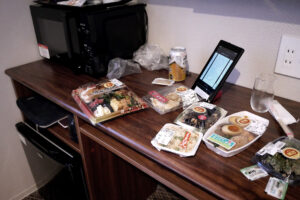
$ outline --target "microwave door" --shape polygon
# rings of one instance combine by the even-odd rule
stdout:
[[[49,59],[53,59],[58,58],[62,59],[65,57],[66,59],[72,57],[72,47],[70,39],[70,33],[68,27],[70,26],[69,21],[68,11],[62,10],[58,10],[51,8],[45,8],[37,6],[31,5],[31,12],[34,24],[35,31],[36,33],[39,51],[41,56]]]

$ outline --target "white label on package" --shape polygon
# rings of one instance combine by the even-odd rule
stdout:
[[[274,144],[270,142],[257,152],[257,154],[262,156],[263,155],[264,155],[269,152],[270,148],[271,149],[273,145]]]
[[[279,141],[277,142],[271,146],[271,147],[268,152],[268,154],[272,155],[273,157],[278,151],[279,153],[282,148],[283,146],[284,148],[285,144],[286,143]]]
[[[111,79],[110,82],[111,82],[115,85],[117,86],[121,86],[124,84],[122,82],[116,79]]]
[[[209,103],[203,102],[202,102],[199,104],[203,107],[210,109],[212,109],[216,107],[217,106]]]
[[[39,52],[41,56],[46,58],[49,59],[50,59],[50,55],[49,52],[48,47],[42,44],[38,44],[39,50]]]
[[[268,125],[268,122],[266,121],[264,121],[253,119],[252,118],[250,123],[246,128],[245,126],[245,130],[246,130],[253,133],[257,135],[260,135],[264,133]]]
[[[209,95],[197,86],[196,85],[195,89],[194,89],[197,94],[202,98],[206,100],[209,98]]]
[[[157,142],[163,145],[168,145],[168,144],[171,140],[172,139],[174,134],[175,134],[175,131],[167,128],[163,129],[156,135],[156,138]]]

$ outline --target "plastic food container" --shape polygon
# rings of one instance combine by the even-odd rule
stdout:
[[[269,123],[270,122],[266,119],[246,111],[240,111],[242,112],[235,113],[222,119],[209,129],[204,136],[203,139],[207,147],[211,150],[224,157],[230,157],[235,155],[239,153],[247,148],[259,138],[260,138],[265,131]]]
[[[148,107],[146,103],[133,92],[125,85],[121,82],[116,79],[111,80],[97,83],[89,83],[82,86],[72,91],[72,95],[74,99],[81,109],[88,117],[93,124],[104,121],[129,113],[143,109]]]
[[[257,152],[253,159],[255,162],[272,176],[278,178],[282,180],[288,181],[288,184],[295,185],[300,183],[300,141],[294,138],[289,139],[288,137],[281,137],[264,146],[262,149]]]
[[[194,156],[199,146],[203,136],[203,134],[195,131],[193,130],[188,130],[180,126],[174,124],[168,123],[166,123],[151,142],[152,145],[159,150],[163,150],[171,152],[179,155],[183,157],[192,156]]]
[[[165,87],[158,90],[153,90],[148,92],[148,95],[144,96],[143,99],[156,111],[160,114],[164,114],[178,109],[182,107],[182,100],[180,94],[188,90],[189,89],[185,86],[181,84],[176,84],[174,85],[169,87]]]
[[[185,110],[175,119],[175,123],[189,129],[194,129],[195,127],[198,131],[203,133],[203,134],[220,119],[224,117],[226,115],[227,111],[215,105],[209,103],[203,102],[199,102],[195,103],[190,106]]]

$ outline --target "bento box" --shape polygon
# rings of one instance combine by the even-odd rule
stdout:
[[[207,131],[203,138],[203,140],[209,149],[224,157],[230,157],[235,155],[241,152],[247,148],[262,136],[269,124],[268,120],[247,111],[240,111],[242,112],[235,113],[224,118],[219,121]]]
[[[72,96],[81,109],[87,116],[92,123],[95,124],[101,122],[120,116],[143,109],[148,108],[147,103],[140,98],[124,84],[120,81],[116,79],[111,79],[113,80],[109,80],[97,83],[89,83],[82,86],[72,91]]]

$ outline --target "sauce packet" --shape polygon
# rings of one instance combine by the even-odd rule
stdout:
[[[258,179],[264,177],[268,176],[268,173],[264,170],[258,166],[256,165],[252,165],[254,166],[251,166],[244,168],[240,170],[243,175],[247,177],[249,180],[253,181]]]
[[[152,82],[152,84],[162,85],[169,86],[173,85],[175,81],[173,80],[162,78],[155,78]]]
[[[265,192],[269,195],[279,199],[284,199],[287,191],[288,185],[288,183],[282,180],[278,179],[274,177],[270,177],[270,178],[265,189]]]

